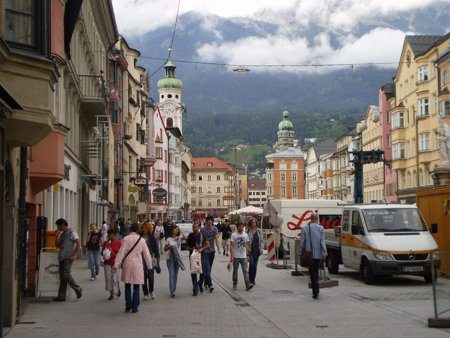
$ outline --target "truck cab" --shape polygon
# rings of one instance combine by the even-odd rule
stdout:
[[[363,280],[368,284],[372,283],[378,276],[407,275],[414,275],[423,276],[426,282],[432,282],[432,263],[438,269],[440,264],[437,244],[427,228],[417,207],[412,205],[389,204],[377,205],[349,205],[344,207],[341,226],[326,231],[326,242],[329,255],[327,259],[327,265],[330,273],[338,273],[340,263],[348,268],[360,271]]]

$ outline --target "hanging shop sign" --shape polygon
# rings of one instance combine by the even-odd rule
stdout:
[[[158,189],[154,189],[152,193],[155,200],[163,200],[167,195],[167,191],[165,189],[161,188],[156,188]]]
[[[138,186],[146,186],[147,184],[147,178],[143,177],[138,177],[134,179],[134,184]]]

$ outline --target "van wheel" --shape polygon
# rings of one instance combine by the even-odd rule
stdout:
[[[376,279],[376,275],[374,274],[370,265],[367,259],[363,259],[360,268],[361,276],[364,282],[369,285],[374,283]]]
[[[431,272],[430,274],[423,276],[425,281],[425,283],[430,284],[433,282],[433,276]],[[437,281],[438,277],[437,272],[434,276],[434,281]]]
[[[339,270],[339,263],[337,259],[334,254],[330,252],[326,259],[327,269],[328,267],[328,272],[331,274],[338,274]]]

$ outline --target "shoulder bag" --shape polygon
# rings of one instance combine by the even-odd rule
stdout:
[[[128,256],[134,249],[142,237],[143,236],[140,236],[131,249],[127,252],[122,261],[121,266],[121,268],[124,262]]]
[[[313,256],[312,250],[313,250],[311,234],[311,225],[309,225],[309,236],[311,251],[302,250],[300,257],[300,266],[306,268],[308,268],[312,266]]]

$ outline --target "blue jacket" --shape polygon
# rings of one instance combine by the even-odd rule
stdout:
[[[308,225],[301,228],[301,234],[302,238],[301,241],[301,249],[303,253],[305,251],[313,253],[313,259],[323,259],[323,254],[326,253],[326,248],[325,241],[324,230],[323,226],[319,225],[320,224],[310,222]],[[311,242],[312,244],[312,250],[311,247]],[[311,237],[309,236],[311,232]]]

